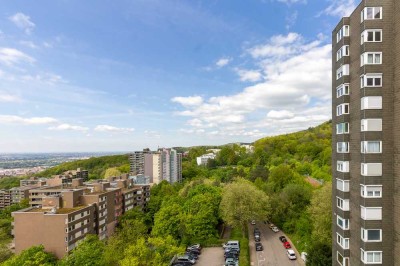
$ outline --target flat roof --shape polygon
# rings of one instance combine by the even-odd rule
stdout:
[[[78,207],[70,208],[62,208],[56,209],[56,213],[53,214],[66,214],[74,212],[78,210],[80,210],[89,206],[76,206]],[[29,212],[36,213],[40,212],[44,213],[46,212],[51,213],[51,208],[45,208],[47,209],[39,208],[32,208],[27,210],[24,212]]]

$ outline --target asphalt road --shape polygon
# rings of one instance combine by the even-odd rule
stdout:
[[[296,253],[297,260],[290,261],[286,253],[286,250],[281,242],[278,237],[283,235],[286,236],[282,231],[275,233],[266,225],[262,222],[257,222],[256,225],[249,225],[249,241],[251,260],[251,265],[254,266],[303,266],[305,265],[299,254],[295,248],[290,240],[286,237],[289,241],[293,249]],[[264,251],[255,251],[254,231],[253,231],[256,226],[261,232],[261,242],[264,248]]]

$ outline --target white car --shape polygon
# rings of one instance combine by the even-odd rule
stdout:
[[[287,255],[290,260],[296,260],[296,255],[294,251],[295,250],[289,249],[287,251]]]
[[[251,222],[252,225],[255,225],[256,223],[255,219],[254,221],[253,219]]]
[[[272,231],[276,233],[280,231],[275,225],[273,228],[272,226]]]
[[[306,262],[308,254],[305,252],[301,252],[301,259],[305,262]]]

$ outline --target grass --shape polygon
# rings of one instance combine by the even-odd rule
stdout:
[[[247,234],[243,235],[241,229],[239,228],[233,228],[231,232],[231,236],[230,239],[235,240],[239,240],[240,244],[240,248],[239,265],[244,266],[250,266],[250,258],[249,241],[247,231],[248,231],[246,227],[246,233]]]

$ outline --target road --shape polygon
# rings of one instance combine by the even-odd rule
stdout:
[[[261,222],[257,222],[256,225],[249,225],[249,241],[251,260],[251,265],[254,266],[303,266],[305,265],[299,254],[292,244],[292,242],[287,238],[292,246],[292,248],[296,253],[297,260],[290,261],[287,256],[286,251],[278,237],[283,235],[286,236],[283,232],[274,233],[268,226]],[[253,231],[256,226],[261,232],[261,242],[264,248],[264,251],[255,251],[254,231]]]

